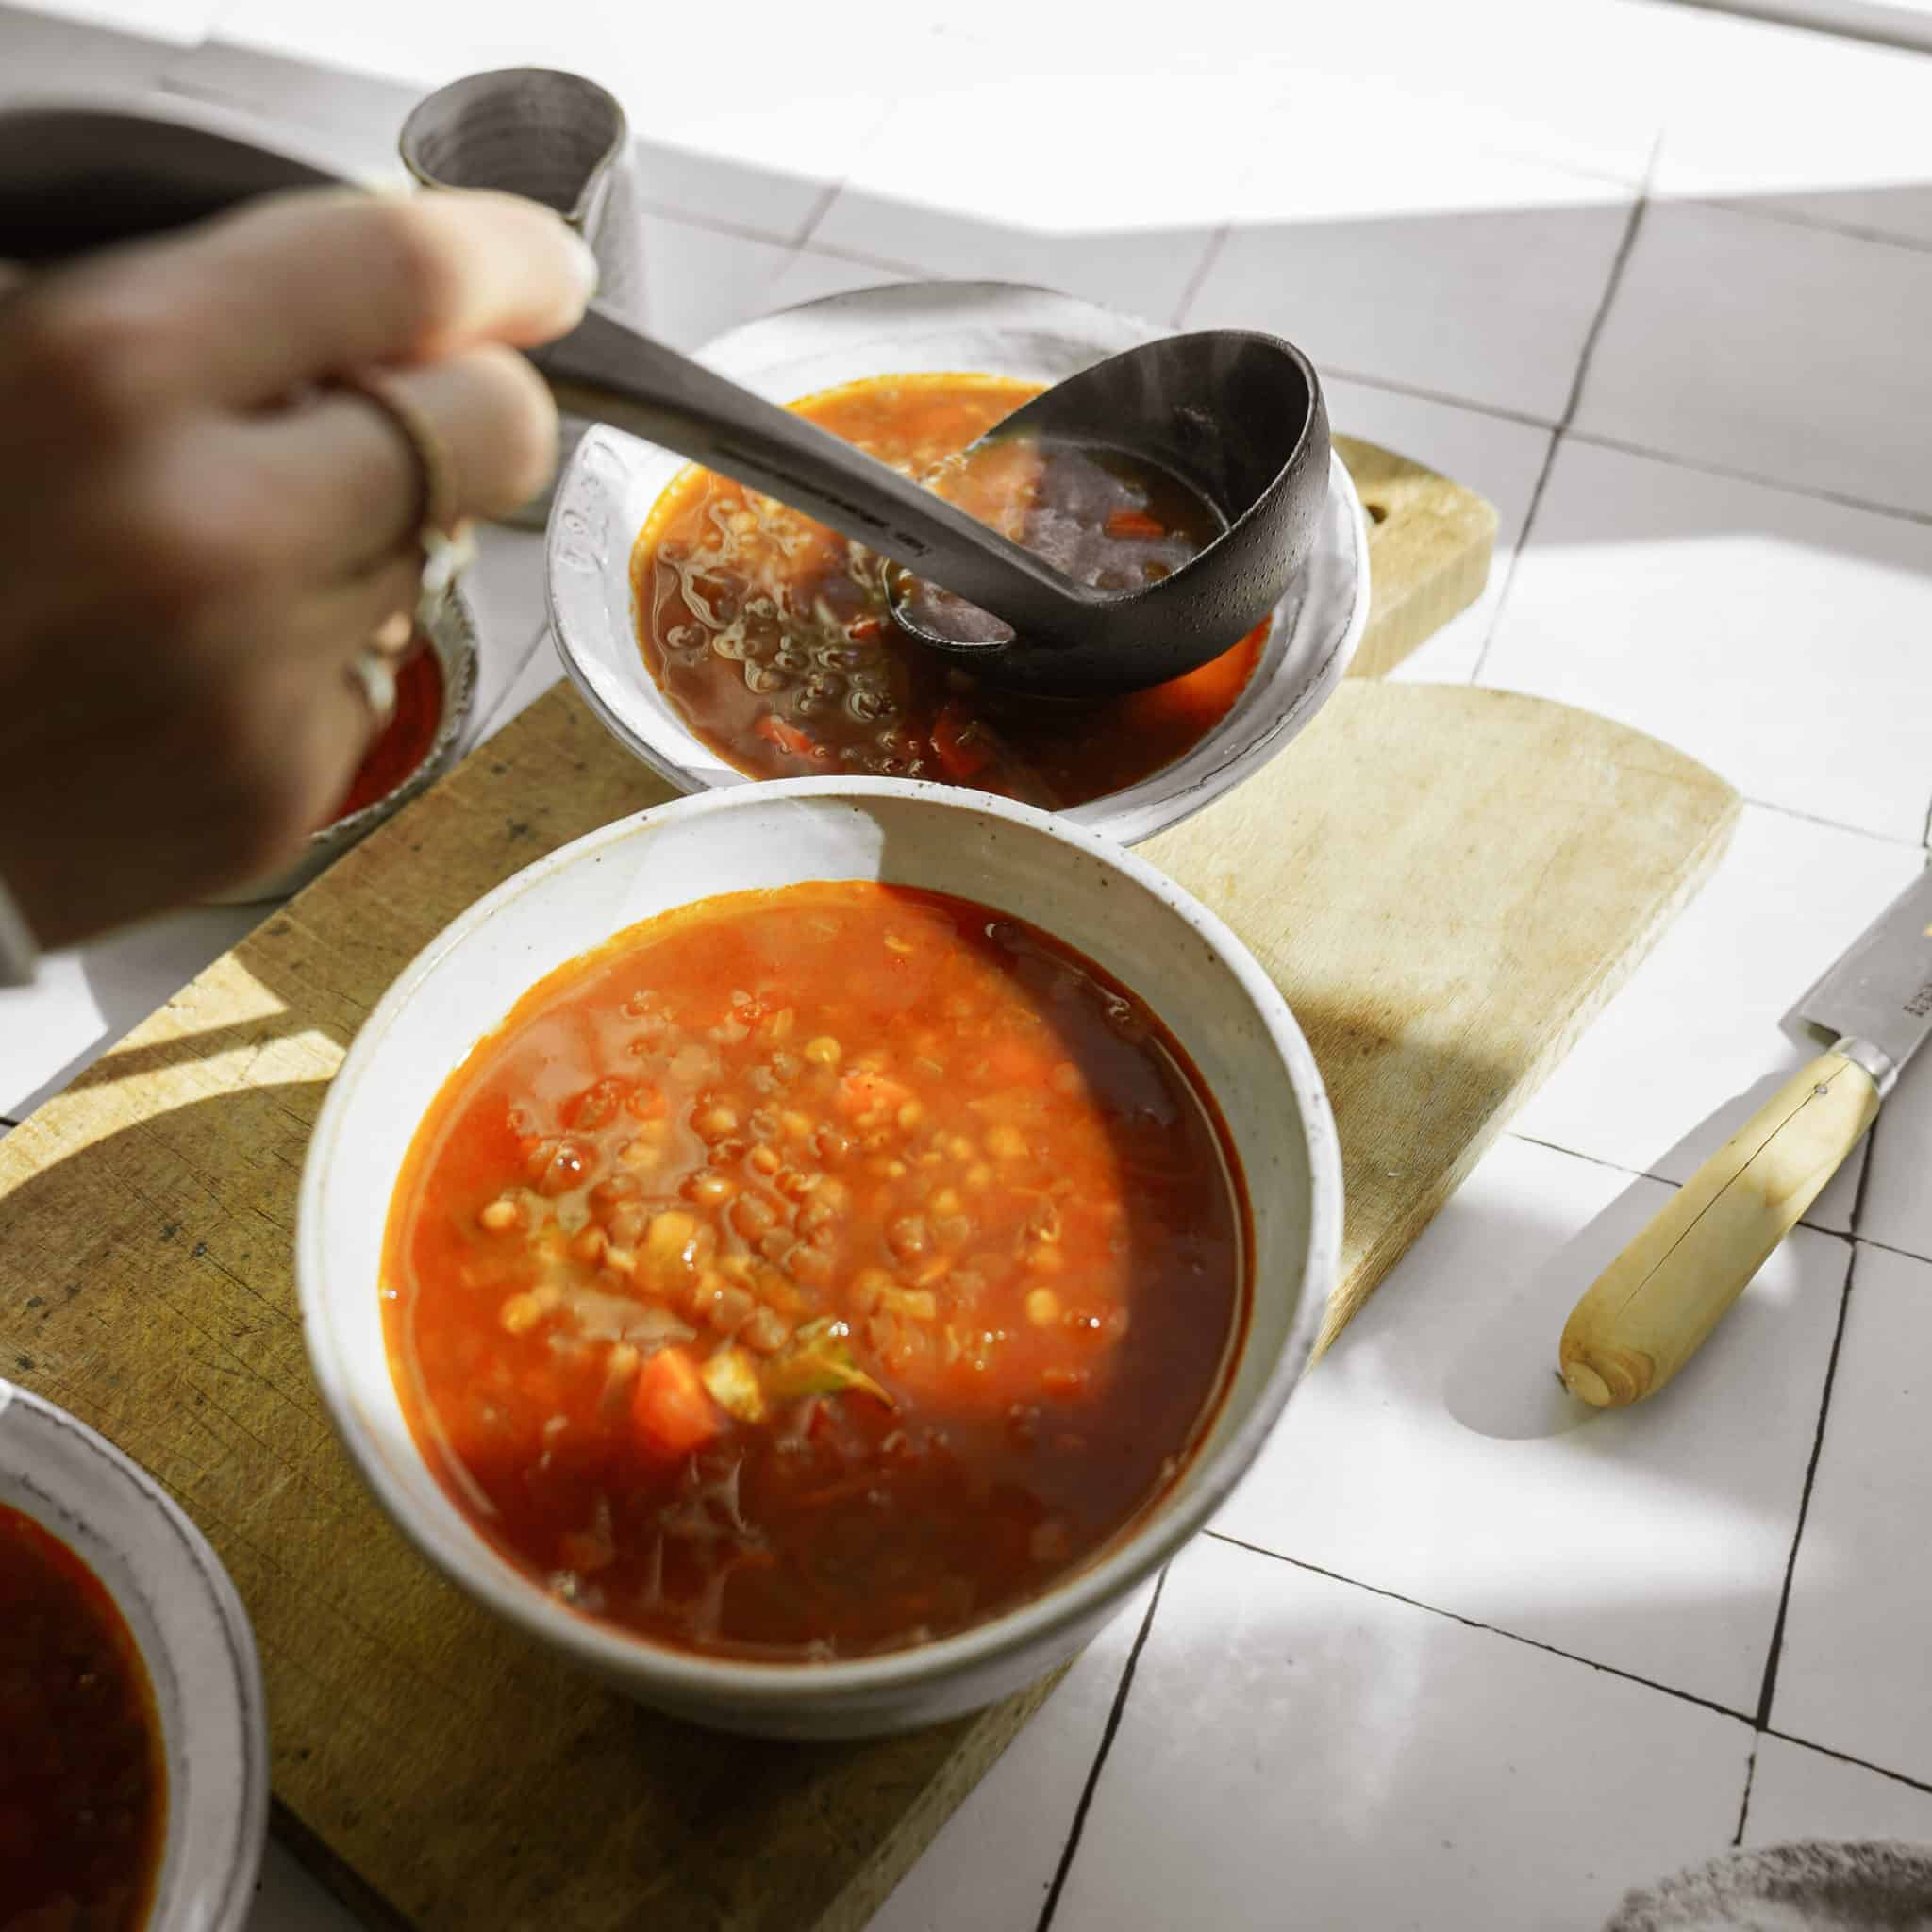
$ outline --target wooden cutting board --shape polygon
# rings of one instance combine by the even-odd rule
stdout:
[[[0,1144],[0,1368],[100,1427],[159,1476],[211,1536],[251,1610],[269,1687],[278,1825],[372,1921],[444,1931],[857,1932],[1051,1686],[924,1734],[856,1746],[773,1746],[703,1734],[640,1710],[561,1666],[438,1580],[382,1518],[338,1450],[308,1375],[290,1273],[298,1168],[325,1086],[366,1011],[420,945],[485,890],[570,838],[666,795],[563,689],[539,704],[196,980]],[[1722,782],[1674,751],[1591,717],[1502,692],[1349,681],[1290,752],[1233,795],[1142,849],[1224,912],[1283,987],[1323,1065],[1341,1135],[1348,1198],[1344,1265],[1327,1332],[1337,1332],[1715,861],[1738,806]],[[1466,491],[1365,445],[1341,444],[1374,509],[1374,612],[1362,661],[1383,669],[1481,589],[1494,516]]]

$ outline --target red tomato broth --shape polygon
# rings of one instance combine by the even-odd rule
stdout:
[[[23,1512],[0,1504],[0,1932],[133,1932],[145,1921],[162,1854],[167,1786],[163,1740],[145,1663],[109,1592],[75,1551]]]
[[[396,708],[393,716],[367,749],[343,799],[328,823],[332,824],[389,796],[417,770],[433,747],[443,719],[444,683],[441,663],[433,648],[425,643],[396,672]]]
[[[652,676],[684,724],[720,758],[755,778],[846,774],[941,778],[1061,809],[1126,789],[1182,757],[1225,716],[1252,676],[1267,639],[1265,624],[1203,669],[1168,684],[1099,704],[1071,704],[998,692],[901,637],[889,617],[876,556],[816,522],[695,466],[679,474],[656,504],[633,551],[631,572],[642,655]],[[947,374],[872,377],[794,402],[794,410],[922,481],[948,481],[948,460],[1040,391],[1040,385],[985,375]],[[1145,536],[1126,509],[1108,525],[1114,537]],[[975,499],[966,505],[996,526],[1016,523]]]
[[[536,987],[454,1075],[419,1130],[393,1198],[384,1254],[385,1323],[397,1385],[415,1435],[457,1506],[501,1552],[582,1611],[687,1650],[783,1661],[869,1654],[955,1631],[1027,1599],[1105,1546],[1166,1489],[1215,1411],[1247,1311],[1247,1212],[1226,1137],[1184,1054],[1140,1002],[1067,947],[963,900],[876,885],[825,884],[711,899],[624,934]]]

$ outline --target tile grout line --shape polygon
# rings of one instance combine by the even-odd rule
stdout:
[[[1932,253],[1932,242],[1881,229],[1831,221],[1782,208],[1757,205],[1750,192],[1727,194],[1690,192],[1661,197],[1664,206],[1674,208],[1703,208],[1743,216],[1747,219],[1839,236],[1919,256]],[[1842,192],[1843,189],[1774,190],[1772,193]]]
[[[1155,1591],[1122,1674],[1104,1731],[1091,1764],[1034,1931],[1049,1932],[1077,1850],[1097,1785],[1115,1739],[1141,1652],[1146,1644],[1169,1574],[1165,1567],[1157,1581]]]
[[[1755,1767],[1758,1738],[1769,1737],[1833,1758],[1931,1795],[1932,1783],[1771,1725],[1756,1724],[1751,1716],[1727,1705],[1482,1621],[1245,1541],[1211,1527],[1200,1534],[1266,1559],[1270,1559],[1384,1598],[1481,1632],[1573,1662],[1749,1725],[1755,1734],[1752,1760]]]
[[[1526,411],[1335,363],[1324,365],[1325,376],[1474,413],[1543,432],[1554,433],[1557,425],[1550,420]]]
[[[550,633],[550,624],[547,615],[541,622],[534,635],[519,655],[514,668],[486,712],[476,725],[474,738],[467,749],[474,749],[499,729],[500,715],[517,683],[535,659]]]
[[[1651,1679],[1619,1666],[1604,1663],[1542,1641],[1451,1610],[1237,1538],[1225,1532],[1210,1528],[1201,1534],[1255,1555],[1385,1598],[1482,1633],[1523,1645],[1676,1699],[1749,1725],[1752,1721],[1749,1714],[1712,1699]]]
[[[1210,236],[1206,249],[1185,286],[1172,312],[1173,326],[1176,329],[1183,327],[1188,313],[1224,250],[1233,230],[1232,222],[1220,225]]]
[[[1759,1740],[1754,1735],[1753,1746],[1748,1758],[1738,1820],[1730,1842],[1734,1849],[1741,1845],[1748,1820],[1759,1749]]]
[[[1860,1235],[1857,1219],[1864,1208],[1864,1195],[1874,1165],[1867,1158],[1851,1199],[1852,1226],[1825,1226],[1823,1221],[1811,1221],[1802,1214],[1797,1224],[1826,1241],[1849,1241],[1854,1248],[1872,1248],[1932,1267],[1932,1254],[1921,1254],[1917,1248],[1902,1248],[1893,1241],[1880,1241],[1876,1235]],[[1504,1126],[1503,1133],[1509,1140],[1520,1140],[1532,1148],[1543,1148],[1547,1154],[1560,1154],[1572,1161],[1584,1161],[1632,1180],[1653,1180],[1661,1189],[1679,1189],[1686,1183],[1644,1167],[1626,1167],[1599,1154],[1584,1154],[1581,1148],[1566,1148],[1561,1140],[1543,1140],[1541,1134],[1525,1134],[1520,1126]],[[1869,1132],[1879,1132],[1876,1120]]]
[[[1772,800],[1741,794],[1742,802],[1757,809],[1766,810],[1827,829],[1863,838],[1904,850],[1914,851],[1921,849],[1918,842],[1910,839],[1836,820]]]
[[[1504,581],[1491,608],[1479,652],[1468,681],[1473,686],[1480,681],[1521,563],[1532,539],[1534,525],[1566,433],[1579,407],[1591,360],[1626,269],[1649,203],[1650,188],[1663,140],[1660,132],[1653,145],[1606,282],[1605,289],[1583,341],[1562,414],[1553,429],[1510,558]]]
[[[1679,1190],[1686,1183],[1652,1170],[1634,1168],[1605,1157],[1591,1154],[1506,1125],[1503,1131],[1508,1138],[1591,1164],[1634,1180],[1641,1180]],[[1857,1239],[1852,1230],[1831,1227],[1801,1216],[1797,1225],[1830,1239],[1852,1241]],[[1859,1185],[1862,1190],[1865,1170],[1861,1169]]]
[[[892,117],[891,106],[883,107],[858,147],[849,151],[845,169],[824,188],[791,238],[790,245],[793,255],[806,247],[830,212],[834,205],[851,183],[853,166],[884,133]]]
[[[1636,457],[1697,475],[1744,482],[1805,501],[1816,501],[1916,525],[1932,525],[1932,514],[1873,499],[1805,484],[1576,427],[1489,402],[1338,364],[1328,364],[1324,373],[1328,377],[1554,435],[1559,433],[1580,444]]]
[[[1932,254],[1932,242],[1851,223],[1836,222],[1790,210],[1748,206],[1742,197],[1685,197],[1686,201],[1695,200],[1704,205],[1827,234],[1923,254]]]
[[[1854,1234],[1855,1246],[1864,1247],[1911,1259],[1924,1265],[1932,1266],[1932,1254],[1924,1254],[1862,1234]],[[1858,1204],[1862,1206],[1862,1174]]]
[[[822,224],[845,187],[845,176],[827,184],[814,200],[801,224],[796,227],[789,242],[791,252],[794,254],[808,245],[811,237]]]
[[[1807,1469],[1765,1665],[1757,1709],[1752,1721],[1755,1730],[1762,1734],[1769,1726],[1796,1565],[1824,1438],[1834,1383],[1857,1269],[1857,1241],[1847,1261],[1846,1276],[1826,1368],[1814,1440]],[[1862,1196],[1865,1176],[1861,1173],[1859,1192]]]
[[[1817,1752],[1837,1761],[1867,1771],[1914,1790],[1932,1795],[1932,1783],[1857,1757],[1847,1753],[1768,1725],[1762,1735],[1799,1748]]]
[[[1707,475],[1740,481],[1809,501],[1818,501],[1920,526],[1932,526],[1932,512],[1921,511],[1821,487],[1798,484],[1744,469],[1684,456],[1592,431],[1566,427],[1564,433],[1584,445],[1643,458]]]

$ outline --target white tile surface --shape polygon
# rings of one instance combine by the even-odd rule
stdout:
[[[356,1932],[361,1922],[322,1888],[272,1833],[265,1846],[256,1898],[248,1922],[249,1932]]]
[[[464,589],[475,611],[480,642],[478,685],[473,717],[480,721],[493,708],[528,658],[535,641],[547,625],[543,572],[544,535],[502,525],[486,525],[477,532],[477,558],[464,576]]]
[[[795,250],[767,293],[771,309],[787,308],[836,294],[919,277],[919,270],[839,255],[807,245]]]
[[[1932,371],[1923,348],[1932,330],[1932,251],[1873,241],[1704,204],[1664,204],[1647,208],[1596,346],[1574,422],[1582,432],[1783,483],[1918,512],[1932,512],[1932,469],[1924,463],[1921,427],[1932,409]]]
[[[1127,1662],[1154,1592],[1151,1583],[1135,1593],[1121,1615],[1089,1646],[1042,1708],[994,1765],[869,1924],[868,1932],[985,1932],[985,1928],[1031,1928],[1038,1920]]]
[[[947,35],[993,50],[1009,62],[1106,64],[1109,70],[1155,75],[1225,70],[1237,58],[1242,69],[1277,73],[1298,87],[1314,112],[1324,102],[1360,88],[1374,92],[1378,108],[1376,136],[1421,126],[1467,143],[1635,182],[1640,179],[1657,129],[1665,92],[1620,0],[1568,0],[1558,8],[1539,0],[1481,0],[1451,9],[1433,0],[1384,0],[1374,8],[1255,7],[1241,0],[1208,0],[1188,9],[1189,32],[1175,33],[1174,10],[1158,0],[1120,0],[1108,9],[1104,38],[1081,8],[1041,7],[1036,0],[977,0],[946,19]]]
[[[1271,158],[1243,192],[1242,223],[1229,234],[1184,317],[1190,326],[1257,326],[1287,334],[1325,370],[1377,378],[1556,423],[1561,417],[1629,215],[1630,190],[1444,141],[1406,138],[1399,122],[1383,140],[1350,146],[1345,166],[1335,165],[1343,129],[1296,124],[1294,151]]]
[[[182,43],[192,43],[208,32],[223,0],[27,0],[31,10],[87,28],[103,28],[153,37]]]
[[[842,175],[883,110],[874,66],[853,55],[852,41],[864,42],[870,19],[862,8],[848,8],[849,36],[795,10],[753,5],[727,26],[715,14],[619,4],[621,0],[547,0],[543,6],[474,5],[455,15],[442,6],[397,6],[391,0],[342,0],[321,9],[294,0],[229,0],[217,22],[222,40],[383,77],[425,92],[467,73],[523,64],[557,66],[595,76],[623,101],[639,138],[642,190],[647,199],[684,214],[741,225],[780,239],[795,238]],[[729,35],[729,78],[718,71],[722,31]]]
[[[534,641],[523,663],[490,710],[479,713],[478,743],[495,734],[549,690],[565,675],[552,637],[546,627]]]
[[[1857,1254],[1835,1385],[1792,1584],[1771,1722],[1782,1732],[1932,1784],[1932,1457],[1926,1455],[1925,1421],[1932,1391],[1932,1263],[1863,1246]]]
[[[277,132],[294,132],[317,157],[357,180],[407,182],[397,147],[401,127],[421,90],[376,75],[275,54],[266,49],[215,38],[182,53],[169,63],[162,79],[169,92],[259,117],[264,137],[273,140]]]
[[[812,234],[812,241],[945,275],[1021,281],[1055,287],[1158,320],[1174,317],[1246,175],[1261,158],[1280,112],[1281,82],[1271,76],[1113,74],[1068,69],[1048,74],[1014,73],[1006,60],[951,59],[938,87],[904,96],[856,159],[849,177]],[[1214,139],[1163,143],[1157,167],[1126,129],[1161,125],[1213,125]],[[974,130],[998,130],[996,138],[971,138]]]
[[[0,6],[0,103],[23,94],[75,96],[96,91],[141,92],[150,87],[179,49],[171,42],[150,32],[111,32],[81,21],[17,6]]]
[[[1548,450],[1552,433],[1541,427],[1347,379],[1336,378],[1324,381],[1333,428],[1374,442],[1436,470],[1485,496],[1498,510],[1498,527],[1488,586],[1479,601],[1432,636],[1392,675],[1399,679],[1464,683],[1472,676],[1498,607],[1535,487]]]
[[[1774,1255],[1717,1335],[1668,1389],[1637,1408],[1596,1413],[1568,1396],[1556,1376],[1557,1337],[1575,1300],[1669,1197],[1666,1187],[1508,1138],[1491,1153],[1294,1395],[1284,1420],[1215,1526],[1246,1541],[1746,1712],[1756,1708],[1812,1442],[1848,1250],[1840,1241],[1803,1228]]]
[[[1741,21],[1671,4],[1630,8],[1635,37],[1652,45],[1668,92],[1652,191],[1662,198],[1726,199],[1746,210],[1932,243],[1932,56],[1763,23]]]
[[[1911,1842],[1932,1842],[1932,1791],[1777,1737],[1760,1737],[1743,1840],[1745,1846],[1778,1844],[1808,1838],[1839,1840],[1894,1839]]]
[[[1055,1932],[1114,1932],[1121,1927],[1362,1926],[1594,1932],[1629,1885],[1706,1854],[1727,1840],[1737,1815],[1751,1737],[1743,1724],[1492,1634],[1206,1539],[1174,1564],[1054,1923]]]
[[[1564,439],[1480,678],[1578,705],[1648,731],[1705,760],[1750,797],[1916,844],[1932,794],[1932,764],[1923,728],[1932,687],[1932,527]],[[1816,232],[1790,228],[1802,242]]]
[[[790,250],[775,243],[660,215],[643,216],[643,320],[650,332],[681,350],[693,350],[714,336],[775,306],[773,291],[790,258]]]
[[[1512,1124],[1520,1133],[1629,1169],[1684,1182],[1813,1050],[1792,1043],[1778,1028],[1784,1012],[1922,867],[1918,850],[1761,808],[1746,807],[1731,845],[1710,880]],[[1814,1204],[1807,1217],[1817,1226],[1847,1231],[1865,1154],[1861,1146]]]
[[[238,941],[262,915],[261,908],[199,908],[169,915],[91,944],[45,957],[33,987],[0,991],[0,1113],[18,1119],[75,1077],[124,1034]]]
[[[1872,1136],[1868,1175],[1858,1230],[1871,1240],[1932,1260],[1932,1059],[1922,1054],[1917,1063],[1908,1069],[1885,1102]]]

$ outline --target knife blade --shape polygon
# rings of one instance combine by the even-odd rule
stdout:
[[[1796,1002],[1781,1024],[1800,1043],[1821,1042],[1866,1049],[1861,1060],[1886,1094],[1902,1068],[1932,1030],[1932,871],[1928,871],[1898,896],[1823,976]]]
[[[1899,894],[1780,1023],[1792,1039],[1827,1048],[1790,1077],[1683,1187],[1576,1303],[1558,1342],[1559,1374],[1573,1393],[1595,1407],[1622,1407],[1655,1394],[1677,1374],[1862,1138],[1907,1062],[1932,1030],[1932,871]]]

